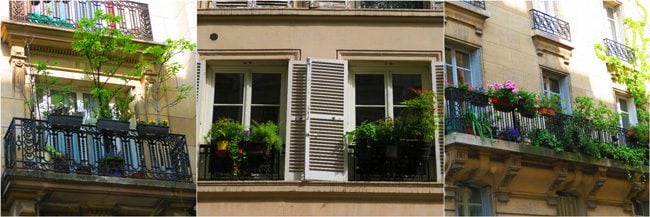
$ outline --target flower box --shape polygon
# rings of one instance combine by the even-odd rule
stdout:
[[[96,127],[101,131],[106,132],[121,133],[125,133],[129,131],[130,129],[130,123],[125,121],[111,120],[103,119],[99,119],[97,122]]]
[[[464,101],[467,97],[470,92],[456,87],[446,87],[444,91],[445,98],[450,101]]]
[[[549,107],[540,107],[539,106],[538,111],[540,114],[540,115],[548,117],[555,117],[556,115],[556,113],[554,109]]]
[[[484,107],[489,105],[490,97],[481,93],[473,92],[470,91],[468,97],[472,105],[480,107]]]
[[[78,129],[82,126],[83,120],[83,116],[67,115],[54,114],[50,114],[48,117],[48,123],[49,123],[51,127],[61,129]]]
[[[151,137],[163,137],[169,135],[169,126],[159,125],[143,124],[139,124],[135,127],[137,131],[140,136]]]
[[[492,97],[491,100],[492,103],[494,108],[498,111],[506,112],[510,112],[514,110],[513,104],[505,98],[502,98]]]

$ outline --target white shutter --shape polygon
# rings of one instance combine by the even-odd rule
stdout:
[[[445,64],[444,62],[439,62],[431,61],[431,78],[433,79],[432,83],[433,85],[432,89],[436,94],[436,107],[437,120],[436,118],[437,123],[435,143],[434,142],[436,154],[434,155],[438,160],[434,160],[435,164],[436,180],[442,183],[444,175],[442,169],[442,165],[444,165],[444,135],[442,135],[442,129],[444,129],[444,125],[443,120],[445,108],[444,105],[444,88]]]
[[[305,180],[347,181],[347,172],[346,168],[347,160],[345,146],[343,142],[345,115],[345,91],[347,84],[347,61],[343,60],[331,60],[307,58],[307,98],[306,102],[307,108],[305,127],[306,136],[305,139]]]
[[[287,97],[287,116],[286,124],[287,122],[286,139],[286,153],[288,157],[285,158],[285,180],[302,180],[304,171],[305,153],[305,130],[306,108],[307,64],[303,61],[290,61],[289,66],[287,92],[289,97]]]

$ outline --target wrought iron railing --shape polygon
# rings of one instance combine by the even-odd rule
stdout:
[[[569,23],[556,17],[547,14],[537,10],[533,9],[532,8],[531,12],[533,19],[533,29],[537,29],[539,30],[569,41],[571,40],[571,36]]]
[[[542,130],[546,130],[554,137],[564,143],[573,143],[563,145],[568,146],[579,147],[581,142],[588,140],[617,145],[624,145],[632,147],[644,146],[638,143],[634,139],[626,135],[626,129],[621,128],[617,128],[614,133],[601,130],[588,120],[581,120],[565,114],[558,114],[554,116],[531,115],[520,112],[516,109],[506,112],[496,110],[494,106],[487,101],[488,97],[482,94],[476,93],[472,93],[480,96],[484,96],[485,101],[483,105],[477,105],[470,96],[461,94],[461,91],[452,91],[446,90],[445,133],[457,132],[469,134],[478,133],[479,128],[473,128],[471,117],[475,115],[479,123],[484,124],[484,128],[488,128],[491,130],[483,130],[485,142],[491,139],[498,139],[521,143],[529,144],[536,139],[535,132]],[[562,138],[567,139],[572,142],[561,141]],[[578,152],[578,150],[566,150]]]
[[[246,153],[246,159],[239,167],[240,172],[237,176],[233,175],[233,162],[226,151],[218,151],[216,145],[200,145],[199,150],[198,180],[279,180],[283,178],[280,175],[280,154],[276,152],[262,153]]]
[[[633,49],[623,44],[610,39],[605,38],[607,39],[604,39],[604,44],[606,48],[607,52],[607,54],[611,56],[615,56],[620,59],[629,63],[633,63],[635,58],[635,54]]]
[[[14,21],[28,22],[66,28],[75,28],[78,21],[83,18],[90,18],[94,16],[94,12],[98,10],[102,10],[107,13],[123,17],[122,21],[110,27],[119,29],[128,34],[133,34],[137,39],[149,40],[153,40],[148,4],[121,0],[91,1],[48,0],[20,1],[11,0],[9,5],[10,9],[10,19]],[[109,24],[101,22],[96,25],[108,26]]]
[[[135,129],[125,133],[116,133],[100,132],[96,126],[84,125],[77,129],[71,128],[59,128],[50,126],[47,121],[19,118],[14,118],[4,136],[4,148],[5,166],[7,170],[37,170],[50,172],[106,176],[113,176],[126,178],[149,179],[182,182],[192,182],[192,176],[191,169],[185,136],[174,134],[162,137],[146,137],[138,134]]]
[[[360,1],[358,7],[361,8],[384,9],[424,9],[424,2],[422,1]]]
[[[463,2],[464,2],[478,8],[485,9],[486,9],[485,2],[484,0],[463,0]]]
[[[362,1],[340,0],[318,0],[311,2],[307,1],[303,2],[298,2],[297,7],[306,7],[311,6],[308,4],[318,5],[319,8],[349,8],[372,9],[426,9],[427,4],[424,2],[429,2],[432,6],[436,4],[432,1]],[[281,8],[294,8],[294,1],[290,0],[270,0],[266,1],[254,0],[214,0],[200,6],[204,8]]]
[[[429,182],[435,180],[435,163],[434,152],[432,146],[421,146],[421,142],[400,142],[402,143],[377,147],[370,147],[359,145],[360,144],[350,146],[348,164],[348,177],[349,181],[422,181]],[[422,147],[427,149],[423,151]]]

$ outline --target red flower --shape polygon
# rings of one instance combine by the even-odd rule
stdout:
[[[239,154],[242,155],[243,154],[243,150],[241,149],[239,149]]]

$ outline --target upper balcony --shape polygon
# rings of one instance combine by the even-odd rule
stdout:
[[[571,36],[569,23],[565,21],[558,18],[537,10],[533,9],[532,8],[531,12],[533,19],[533,29],[542,31],[556,37],[569,41],[571,41]]]
[[[603,40],[607,53],[607,55],[611,56],[615,56],[621,60],[627,62],[631,64],[633,64],[635,57],[634,50],[630,47],[626,46],[626,45],[607,38]]]
[[[47,121],[21,118],[14,118],[4,136],[4,146],[5,167],[6,171],[39,171],[96,176],[106,176],[127,178],[192,183],[192,175],[185,136],[175,134],[159,137],[141,135],[135,129],[124,133],[111,133],[99,130],[96,126],[84,125],[77,129],[56,127],[51,125]]]
[[[83,18],[91,18],[96,10],[102,10],[108,13],[123,17],[122,21],[118,24],[110,27],[119,29],[128,34],[134,35],[136,39],[147,40],[153,40],[148,4],[128,1],[78,1],[56,0],[15,1],[9,2],[10,14],[10,19],[14,21],[31,23],[71,29],[75,28],[78,21]],[[106,23],[97,23],[98,27],[100,25],[106,26]]]
[[[199,5],[199,9],[212,9],[235,8],[245,8],[249,9],[256,8],[301,8],[310,9],[314,8],[323,9],[404,9],[427,9],[440,10],[442,6],[442,2],[432,1],[360,1],[338,0],[297,1],[291,0],[270,0],[266,1],[252,0],[215,0],[211,1],[201,2]]]
[[[485,2],[484,0],[463,0],[464,3],[468,4],[477,8],[483,9],[484,10],[486,9]]]

